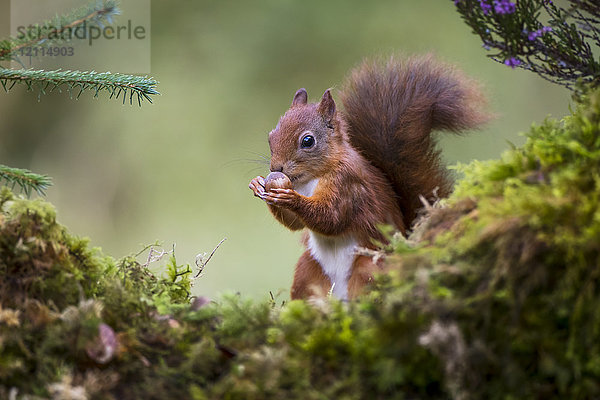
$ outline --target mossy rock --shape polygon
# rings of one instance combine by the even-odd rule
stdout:
[[[348,304],[332,300],[294,301],[278,307],[273,301],[252,301],[233,296],[209,303],[189,297],[191,270],[170,259],[165,277],[157,277],[132,258],[116,261],[99,253],[56,223],[54,209],[44,202],[19,199],[4,188],[0,198],[0,398],[59,399],[183,399],[386,399],[437,398],[443,399],[600,398],[600,207],[600,92],[584,96],[574,114],[561,122],[548,121],[531,129],[526,145],[509,151],[499,160],[460,166],[465,175],[450,198],[428,210],[408,240],[393,239],[386,262],[391,272],[381,276],[368,294]]]

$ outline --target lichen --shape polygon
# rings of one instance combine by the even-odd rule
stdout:
[[[164,399],[169,398],[210,399],[360,399],[453,398],[457,399],[570,398],[600,398],[600,172],[600,91],[584,96],[573,115],[562,121],[548,120],[530,130],[525,146],[507,151],[500,160],[473,163],[458,167],[465,175],[450,198],[429,209],[407,241],[396,236],[385,259],[389,272],[380,276],[367,295],[346,304],[332,299],[293,301],[280,306],[272,300],[257,301],[230,295],[212,302],[190,297],[190,267],[178,265],[173,256],[167,263],[165,276],[157,276],[133,257],[115,261],[57,224],[55,210],[44,201],[20,199],[4,188],[0,195],[0,398]]]

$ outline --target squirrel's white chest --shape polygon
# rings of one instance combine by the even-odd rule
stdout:
[[[319,182],[319,178],[316,178],[311,180],[305,184],[296,186],[294,189],[300,194],[304,196],[308,197],[312,196]]]
[[[321,235],[309,230],[308,248],[311,254],[320,264],[324,272],[329,278],[333,287],[332,294],[341,299],[348,299],[348,282],[356,255],[357,241],[351,237],[329,237]]]
[[[333,285],[332,294],[341,299],[348,299],[348,282],[356,255],[356,248],[358,244],[354,238],[350,237],[328,237],[309,230],[308,248],[314,259],[318,261],[324,272],[329,278]],[[320,179],[314,179],[294,189],[299,193],[308,197],[312,196],[318,185]]]

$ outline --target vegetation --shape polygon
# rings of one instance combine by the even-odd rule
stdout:
[[[109,92],[111,98],[118,98],[122,94],[123,104],[128,100],[131,104],[135,95],[140,106],[142,101],[146,100],[152,102],[150,95],[159,94],[156,90],[157,81],[152,78],[121,74],[108,72],[100,73],[93,71],[63,71],[59,70],[51,71],[24,69],[8,69],[0,66],[0,83],[6,92],[13,88],[16,83],[24,84],[29,91],[37,90],[38,96],[65,87],[71,95],[75,91],[77,99],[86,90],[92,90],[96,98],[101,91]],[[114,16],[119,15],[118,2],[111,0],[91,1],[88,5],[61,16],[57,16],[53,19],[39,24],[33,24],[23,28],[16,37],[10,37],[0,41],[0,61],[14,61],[22,64],[19,55],[23,49],[33,50],[37,54],[38,50],[52,50],[52,46],[64,43],[72,40],[77,29],[93,27],[97,29],[104,28],[106,24],[112,24]]]
[[[110,98],[122,98],[123,105],[128,100],[132,105],[135,94],[139,106],[145,100],[152,102],[150,95],[160,94],[155,89],[158,82],[152,78],[107,72],[101,73],[93,71],[68,71],[57,70],[53,71],[3,68],[0,64],[0,84],[7,93],[17,84],[24,84],[29,91],[37,91],[39,96],[65,87],[71,95],[75,92],[78,99],[85,90],[92,90],[96,98],[102,90],[110,93]],[[64,16],[57,16],[52,20],[26,27],[15,37],[0,40],[0,61],[13,61],[21,63],[19,52],[24,49],[50,49],[55,45],[70,41],[74,36],[73,31],[79,28],[85,28],[86,24],[98,28],[112,22],[112,18],[120,13],[116,2],[112,0],[95,1]],[[27,170],[0,165],[0,181],[21,189],[29,196],[33,190],[42,196],[51,184],[51,179],[45,175],[36,174]]]
[[[570,0],[556,3],[551,0],[454,0],[457,10],[465,21],[481,39],[485,49],[493,52],[488,56],[513,68],[517,67],[532,71],[547,80],[572,88],[579,81],[595,86],[600,83],[600,62],[597,58],[597,50],[600,45],[600,4],[594,0]]]
[[[45,175],[36,174],[28,170],[13,168],[2,165],[0,165],[0,182],[9,185],[13,187],[18,186],[28,197],[33,190],[40,195],[44,195],[46,190],[51,184],[51,178]]]
[[[234,296],[215,302],[189,296],[191,270],[170,258],[167,275],[159,277],[131,257],[115,262],[57,225],[53,208],[43,201],[18,198],[4,188],[0,200],[0,398],[50,399],[227,398],[231,399],[420,398],[591,398],[600,396],[600,313],[600,239],[600,91],[583,96],[574,114],[561,122],[549,120],[531,129],[525,146],[508,151],[500,160],[461,166],[466,176],[444,205],[430,208],[408,241],[395,239],[386,260],[391,273],[380,277],[372,291],[356,302],[343,303],[330,299],[309,302],[293,301],[280,307],[273,301],[253,302]]]
[[[2,187],[0,194],[0,399],[218,399],[375,399],[438,398],[442,399],[600,398],[600,288],[600,91],[580,92],[574,113],[562,121],[549,120],[531,129],[525,146],[507,151],[500,160],[458,166],[464,174],[451,198],[428,209],[408,239],[393,237],[385,255],[390,273],[380,276],[369,292],[356,301],[345,303],[330,299],[278,303],[273,299],[256,302],[232,295],[215,301],[190,295],[193,270],[171,256],[161,277],[148,262],[142,265],[134,256],[115,261],[57,224],[55,208],[42,200],[27,200]],[[579,78],[593,85],[597,80],[593,57],[561,66],[561,58],[537,56],[564,39],[576,40],[558,27],[535,23],[528,11],[553,10],[552,2],[457,0],[458,11],[490,30],[489,45],[502,51],[495,57],[513,67],[525,67],[570,87]],[[43,192],[50,183],[49,178],[0,165],[0,180],[29,191]],[[42,89],[54,84],[35,71],[28,77]],[[11,40],[0,43],[0,56],[6,55],[19,44]],[[509,17],[527,24],[528,34],[515,30]],[[98,86],[73,86],[99,91]]]

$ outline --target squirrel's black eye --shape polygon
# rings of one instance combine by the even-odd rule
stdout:
[[[308,148],[312,147],[315,143],[315,140],[313,136],[312,135],[308,135],[304,137],[301,142],[301,147],[304,148]]]

